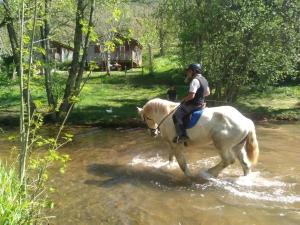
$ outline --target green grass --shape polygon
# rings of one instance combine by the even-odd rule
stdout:
[[[26,197],[25,193],[23,192],[18,178],[18,174],[16,172],[11,166],[9,167],[0,162],[0,220],[0,224],[8,225],[31,224],[31,205],[32,203],[30,199]]]
[[[265,118],[277,119],[282,120],[300,120],[300,85],[296,86],[292,86],[272,87],[267,87],[262,90],[244,90],[241,94],[236,104],[241,108],[250,113],[255,114],[255,118],[256,117],[260,119]]]
[[[137,114],[136,109],[137,106],[141,107],[149,100],[156,97],[166,98],[166,92],[170,84],[172,84],[174,74],[170,73],[156,73],[151,76],[147,74],[142,75],[140,71],[134,70],[129,72],[125,76],[124,72],[113,72],[111,76],[105,76],[104,73],[94,73],[84,88],[80,97],[80,101],[74,109],[69,121],[76,123],[87,123],[107,125],[123,126],[127,124],[139,124],[140,120]],[[186,86],[178,86],[179,94],[183,95]],[[113,113],[109,113],[111,109]]]
[[[183,71],[180,66],[178,59],[174,55],[165,57],[154,59],[154,73],[150,76],[145,69],[143,74],[141,69],[137,69],[129,70],[125,75],[125,71],[113,71],[110,77],[103,72],[93,72],[82,92],[80,97],[80,101],[74,108],[74,109],[68,121],[74,124],[89,124],[113,126],[122,126],[140,124],[140,119],[136,112],[136,106],[142,107],[149,99],[157,97],[166,98],[166,92],[170,84],[176,85],[179,96],[179,99],[184,96],[187,90],[187,86],[183,81]],[[296,86],[269,87],[262,90],[245,88],[241,93],[237,101],[234,105],[243,112],[250,114],[250,117],[260,119],[265,118],[291,120],[300,120],[299,110],[300,100],[300,85]],[[18,123],[19,107],[19,88],[16,82],[8,81],[0,78],[0,123]],[[32,89],[33,88],[32,94],[35,101],[40,107],[43,112],[47,110],[46,94],[43,84],[43,77],[38,76],[33,79]],[[55,95],[62,97],[67,76],[66,72],[58,72],[54,77],[54,83]],[[111,109],[113,113],[109,113]]]
[[[173,67],[178,68],[177,64],[176,57],[170,57],[170,59],[166,57],[159,60],[155,59],[155,71],[153,75],[148,75],[146,68],[143,74],[141,69],[135,69],[129,70],[125,75],[125,71],[112,71],[111,76],[105,75],[105,72],[93,72],[90,78],[87,82],[81,94],[79,103],[75,105],[74,109],[68,121],[72,123],[81,124],[98,124],[112,126],[135,124],[140,124],[140,120],[136,112],[136,106],[142,106],[150,99],[157,97],[165,98],[168,87],[173,84],[183,84],[183,72],[179,69],[173,69]],[[4,79],[0,85],[0,122],[5,124],[18,123],[19,105],[20,96],[19,95],[19,88],[16,82],[11,82]],[[38,104],[41,111],[47,111],[47,106],[46,95],[43,83],[43,77],[36,76],[32,80],[32,94],[34,101]],[[53,77],[54,83],[55,95],[62,97],[67,77],[67,72],[59,72]],[[178,91],[181,96],[186,91],[186,86],[178,85]],[[169,59],[172,63],[168,63]],[[112,109],[112,113],[108,112]]]

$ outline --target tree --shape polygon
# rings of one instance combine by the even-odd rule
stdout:
[[[95,30],[98,35],[97,41],[94,43],[100,46],[105,46],[101,49],[103,56],[101,57],[105,58],[105,64],[106,74],[110,76],[111,56],[110,58],[111,53],[115,51],[116,45],[122,45],[125,39],[129,38],[131,35],[131,29],[128,27],[129,23],[129,19],[127,13],[128,5],[121,1],[110,0],[102,3],[103,4],[98,4],[96,11],[95,22],[96,26]]]
[[[67,113],[72,109],[72,103],[75,99],[78,94],[82,80],[86,60],[87,52],[87,48],[89,44],[89,39],[93,33],[93,17],[95,6],[95,0],[91,1],[79,0],[77,2],[76,18],[74,40],[74,49],[72,62],[64,93],[63,102],[60,107],[59,112],[59,116],[60,118]],[[89,18],[87,23],[85,17],[86,10],[88,5],[90,5]],[[83,44],[83,37],[85,33],[85,38]],[[83,51],[82,56],[80,54],[81,50]]]
[[[7,0],[3,0],[4,13],[4,17],[0,25],[0,28],[6,25],[10,43],[13,55],[13,59],[16,66],[17,74],[20,75],[20,62],[18,50],[19,49],[19,45],[17,35],[14,24],[14,21],[16,17],[15,12],[16,8],[16,4],[12,3],[11,3]],[[14,79],[14,74],[13,77]]]
[[[13,207],[5,207],[1,212],[1,221],[10,224],[39,224],[42,219],[40,210],[47,207],[47,197],[44,190],[47,179],[47,174],[46,170],[50,163],[58,160],[64,163],[68,160],[68,156],[59,155],[56,150],[63,145],[58,139],[61,129],[55,139],[46,139],[36,133],[42,124],[41,116],[37,113],[33,112],[29,103],[31,84],[31,79],[35,71],[34,67],[35,61],[33,56],[36,49],[34,45],[37,25],[38,7],[38,0],[30,1],[31,5],[23,0],[18,2],[20,11],[19,18],[19,29],[18,36],[16,36],[18,45],[19,73],[20,101],[20,135],[19,155],[18,159],[19,165],[19,182],[11,181],[9,188],[16,189],[17,194],[13,198]],[[47,154],[33,159],[29,157],[35,146],[45,146],[46,144],[49,148]],[[69,135],[66,135],[67,143],[71,140]],[[27,13],[33,16],[28,19]],[[10,193],[4,193],[4,195],[10,195]],[[10,200],[13,197],[9,196]],[[17,213],[19,214],[14,217]]]
[[[47,96],[48,104],[50,108],[51,113],[52,111],[53,119],[56,120],[55,114],[55,110],[57,106],[57,100],[54,95],[53,93],[52,82],[51,65],[50,50],[50,36],[49,9],[49,5],[51,1],[52,0],[44,0],[44,3],[42,8],[43,10],[42,14],[43,16],[43,24],[40,28],[41,46],[43,50],[42,58],[44,67],[45,85],[46,92]]]
[[[273,84],[287,76],[295,76],[296,70],[297,53],[299,38],[299,26],[297,26],[299,19],[299,9],[296,1],[266,1],[262,0],[248,1],[243,0],[237,1],[206,0],[200,1],[172,0],[168,15],[173,16],[179,40],[179,45],[182,50],[181,56],[182,63],[199,62],[203,63],[206,75],[210,81],[215,97],[229,101],[234,101],[242,87],[246,85],[268,85]]]

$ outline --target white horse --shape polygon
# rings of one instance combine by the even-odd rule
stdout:
[[[247,118],[234,108],[230,106],[221,106],[219,107],[205,108],[200,119],[195,126],[187,130],[187,133],[189,137],[188,144],[190,146],[194,146],[203,145],[213,141],[215,147],[218,149],[222,160],[215,166],[211,168],[204,174],[216,177],[227,166],[234,163],[236,157],[241,164],[245,177],[251,170],[251,166],[256,164],[258,159],[259,151],[254,124],[251,120]],[[176,134],[175,127],[172,119],[172,115],[179,104],[161,99],[157,98],[149,101],[142,108],[138,108],[138,112],[148,127],[152,132],[152,136],[157,136],[160,130],[161,137],[169,144],[170,148],[169,160],[172,161],[174,154],[180,167],[186,176],[192,176],[187,166],[185,158],[182,152],[183,144],[174,144],[172,141]]]

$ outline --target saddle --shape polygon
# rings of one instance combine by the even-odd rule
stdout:
[[[200,118],[204,110],[204,108],[199,108],[201,109],[197,109],[186,116],[184,117],[183,122],[185,129],[190,129],[194,127]]]

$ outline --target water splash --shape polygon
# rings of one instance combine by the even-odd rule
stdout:
[[[175,169],[179,168],[178,164],[175,162],[168,162],[170,161],[163,159],[158,153],[156,156],[152,157],[150,157],[146,159],[140,155],[137,156],[133,158],[129,165],[133,166],[137,165],[141,165],[146,167],[150,167],[158,169],[159,168],[166,168],[174,170]]]
[[[199,190],[204,190],[210,188],[217,188],[229,192],[235,196],[255,200],[283,203],[287,204],[300,203],[300,195],[294,194],[290,194],[291,190],[290,189],[297,185],[293,183],[288,183],[281,181],[279,177],[271,178],[266,178],[262,176],[260,172],[253,172],[247,176],[240,176],[240,168],[231,168],[224,172],[223,173],[223,177],[219,178],[209,178],[209,182],[206,184],[195,184],[194,187]],[[159,168],[165,168],[173,170],[180,168],[176,162],[170,164],[168,160],[163,159],[158,153],[155,157],[144,158],[140,155],[133,158],[129,165],[133,166],[137,165],[141,165],[146,167]],[[218,157],[211,157],[196,161],[195,163],[189,164],[189,167],[195,169],[204,167],[208,168],[214,165],[218,161]],[[228,179],[228,175],[232,176],[233,174],[239,176],[235,178],[229,177]]]
[[[299,203],[300,201],[300,196],[298,195],[288,194],[288,189],[296,184],[288,184],[280,181],[274,180],[269,180],[265,178],[261,177],[257,175],[249,175],[249,177],[238,178],[234,180],[227,180],[212,178],[209,180],[212,186],[218,187],[218,188],[229,192],[239,197],[248,198],[248,199],[282,203],[288,204]],[[257,180],[253,179],[258,176]]]
[[[129,165],[134,166],[139,165],[147,167],[158,168],[167,168],[172,170],[180,168],[177,162],[176,161],[170,162],[167,160],[163,158],[158,154],[156,154],[156,156],[146,158],[141,155],[138,155],[134,157],[130,163],[128,163]],[[205,159],[199,160],[194,163],[187,165],[192,169],[196,169],[200,167],[207,167],[207,168],[215,164],[217,161],[219,157],[215,156],[217,157],[212,157]]]

